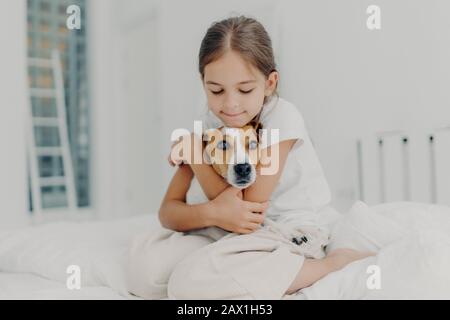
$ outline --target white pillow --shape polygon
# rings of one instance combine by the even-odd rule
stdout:
[[[146,231],[159,226],[157,215],[149,214],[126,218],[105,221],[85,222],[57,222],[10,231],[0,231],[0,271],[13,272],[27,272],[36,274],[49,279],[65,283],[71,274],[66,273],[69,265],[79,265],[81,273],[81,286],[107,286],[122,295],[129,296],[126,284],[126,266],[129,242],[135,234]]]

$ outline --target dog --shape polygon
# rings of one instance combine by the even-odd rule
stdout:
[[[204,143],[204,156],[218,174],[224,178],[231,185],[240,189],[245,189],[252,185],[256,180],[258,168],[260,164],[261,152],[259,146],[260,138],[259,134],[262,127],[258,121],[253,121],[241,128],[234,128],[222,127],[215,129],[206,130],[203,137]],[[271,228],[298,246],[303,250],[299,250],[304,256],[317,259],[325,257],[325,248],[329,241],[328,233],[319,227],[315,226],[304,226],[295,228],[279,223],[268,218],[265,218],[263,226]],[[215,230],[216,236],[220,238],[225,234],[221,231]]]
[[[216,129],[210,129],[206,131],[204,136],[205,144],[205,153],[207,160],[218,174],[222,176],[229,184],[239,189],[245,189],[255,182],[256,178],[260,155],[258,146],[259,142],[258,130],[262,127],[258,123],[252,122],[241,128],[233,128],[223,127]]]

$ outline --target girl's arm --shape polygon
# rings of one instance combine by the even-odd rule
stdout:
[[[211,214],[212,210],[209,209],[210,204],[209,202],[196,205],[190,205],[186,203],[186,195],[191,183],[194,174],[188,165],[182,165],[177,170],[171,181],[159,210],[159,217],[161,224],[164,228],[182,232],[204,227],[213,226],[213,221]]]
[[[203,152],[203,143],[202,139],[192,132],[190,135],[184,136],[174,143],[169,157],[169,164],[173,166],[184,163],[190,166],[191,170],[195,175],[204,193],[209,200],[213,200],[226,189],[231,186],[210,166],[203,161],[199,164],[194,163],[195,157],[194,155],[199,155],[201,159]],[[183,150],[185,139],[188,139],[189,144],[187,146],[191,147],[190,154],[185,155]]]
[[[278,165],[278,169],[275,174],[269,175],[261,175],[258,173],[256,181],[250,186],[244,190],[244,200],[255,202],[264,202],[269,200],[272,193],[277,185],[284,167],[288,155],[296,140],[295,138],[290,140],[285,140],[276,145],[270,146],[266,149],[262,150],[261,155],[260,163],[263,163],[262,167],[267,167],[273,164],[267,154],[275,153],[274,158],[278,152],[278,159],[274,159],[279,161]]]
[[[210,200],[214,199],[226,189],[231,186],[213,169],[213,167],[205,163],[200,164],[192,164],[190,165],[193,172],[198,180],[201,187],[208,199]]]
[[[195,164],[192,160],[190,164],[191,169],[195,175],[204,193],[209,200],[213,200],[226,189],[231,186],[213,169],[213,167],[208,164],[203,161],[199,164]],[[199,154],[203,154],[203,145],[202,141],[196,141],[199,143],[195,143],[192,141],[193,148],[201,148]],[[191,135],[192,139],[201,139],[195,135]],[[198,150],[193,150],[192,153],[193,154]]]
[[[241,190],[229,187],[213,200],[202,204],[194,205],[186,204],[186,195],[193,177],[193,173],[188,165],[182,165],[178,169],[171,182],[161,205],[159,212],[159,216],[162,226],[169,229],[182,232],[212,226],[217,226],[229,231],[243,234],[255,231],[263,221],[264,217],[264,213],[267,208],[267,203],[254,203],[242,200]]]

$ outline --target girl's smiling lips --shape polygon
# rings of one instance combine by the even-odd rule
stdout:
[[[228,117],[232,117],[230,118],[236,117],[245,113],[245,111],[241,112],[242,113],[230,114],[226,113],[222,111],[221,112],[221,113]]]

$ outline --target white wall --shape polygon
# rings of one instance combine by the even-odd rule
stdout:
[[[193,121],[206,106],[197,69],[197,56],[201,40],[207,28],[213,21],[226,17],[233,11],[254,16],[266,26],[273,39],[277,61],[281,73],[280,92],[282,96],[296,104],[303,115],[332,189],[334,205],[344,212],[356,198],[356,171],[355,138],[378,130],[431,128],[450,124],[450,91],[447,87],[450,79],[450,45],[448,41],[450,37],[450,2],[417,0],[337,1],[212,1],[202,0],[180,1],[135,1],[131,2],[98,0],[90,2],[93,7],[94,50],[93,71],[96,117],[98,196],[98,205],[107,211],[150,210],[157,208],[174,170],[166,164],[171,130],[181,127],[192,129]],[[126,126],[121,125],[127,112],[120,104],[137,94],[146,97],[142,90],[136,93],[126,92],[117,80],[123,76],[123,59],[118,55],[121,39],[134,26],[144,26],[150,12],[155,12],[155,32],[148,31],[149,38],[142,37],[142,46],[150,46],[155,52],[152,56],[155,60],[134,71],[138,80],[148,74],[148,87],[154,97],[142,112],[142,119],[128,118]],[[366,27],[366,7],[374,3],[381,7],[382,30],[370,32]],[[134,147],[127,147],[127,137],[137,137],[128,129],[135,124],[141,128],[136,131],[159,134],[161,140],[148,149],[147,139],[141,138]],[[145,166],[145,162],[136,162],[137,169],[131,170],[129,158],[140,156],[152,165]],[[137,148],[139,143],[145,148],[141,155]],[[142,172],[142,177],[136,177],[136,172]]]
[[[283,95],[297,103],[303,113],[317,147],[319,155],[333,190],[336,205],[343,209],[347,208],[356,196],[355,189],[356,159],[354,152],[354,141],[356,137],[375,131],[400,129],[410,131],[450,124],[450,92],[448,88],[450,77],[450,21],[448,17],[450,1],[434,1],[408,0],[394,1],[378,0],[369,1],[285,1],[283,6],[283,54],[281,58]],[[381,7],[381,31],[369,31],[366,27],[366,9],[372,3]]]
[[[26,13],[24,0],[16,1],[0,0],[0,7],[4,8],[0,12],[0,38],[2,42],[0,65],[0,86],[1,90],[0,99],[0,146],[1,150],[0,161],[0,228],[15,227],[28,223],[27,217],[28,201],[27,197],[26,172],[25,115],[27,105],[26,94],[26,66],[25,61],[26,45]]]
[[[90,25],[90,78],[92,86],[93,124],[93,156],[94,206],[100,217],[113,216],[123,216],[157,211],[161,199],[161,169],[163,162],[159,145],[161,130],[161,124],[158,93],[158,41],[156,8],[151,1],[137,1],[132,2],[101,0],[88,2],[88,9]]]

